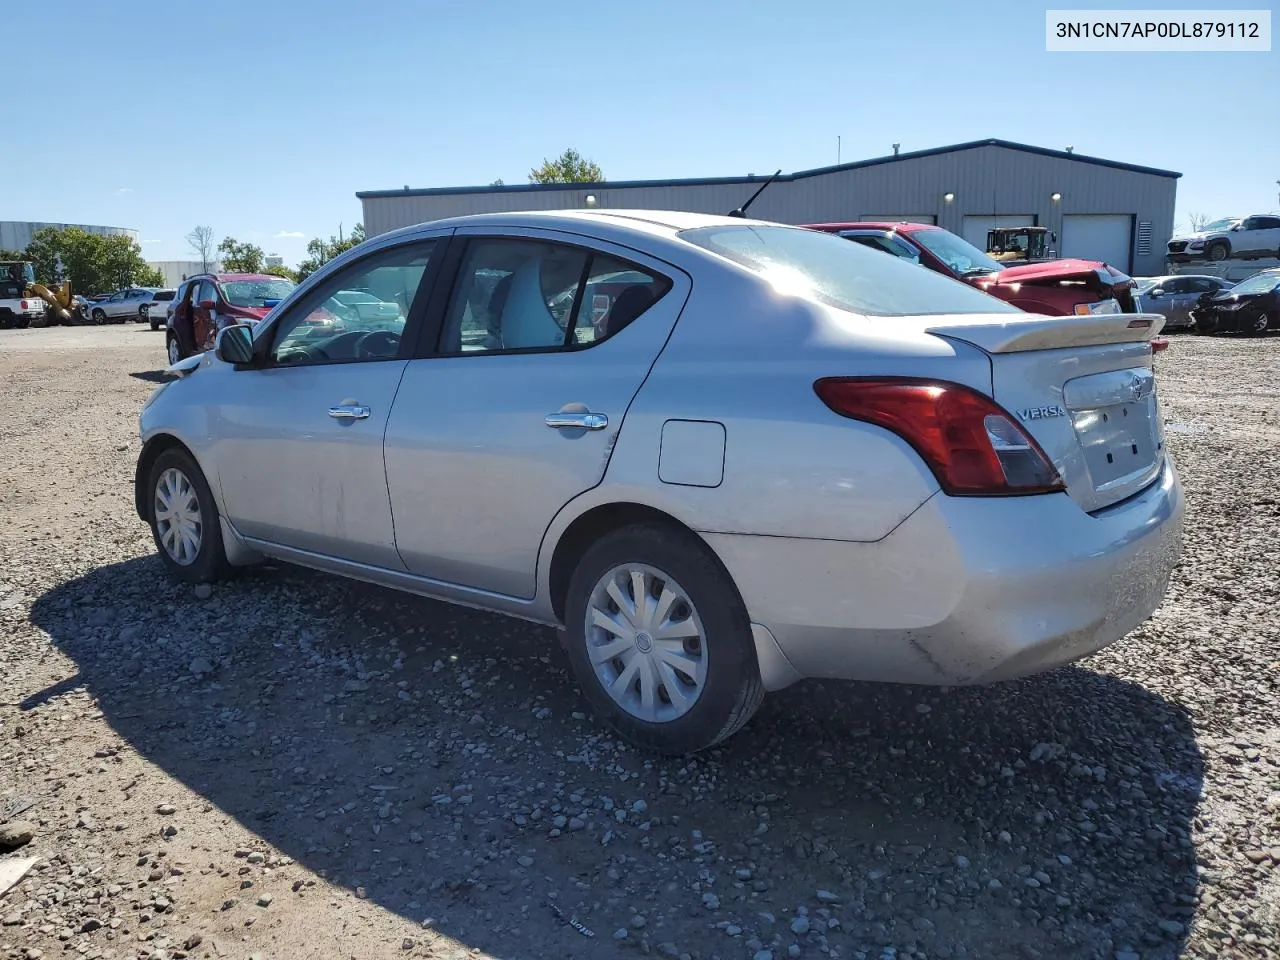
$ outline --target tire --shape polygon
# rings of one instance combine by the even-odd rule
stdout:
[[[102,325],[106,323],[106,316],[103,310],[99,308],[94,308],[91,313],[91,318],[94,324],[98,325]]]
[[[1271,321],[1270,316],[1264,312],[1257,317],[1249,321],[1247,327],[1241,327],[1241,331],[1248,336],[1265,336],[1271,325]]]
[[[151,330],[154,332],[159,330],[159,322],[155,319],[150,319],[149,321]]]
[[[1209,260],[1214,261],[1222,261],[1228,258],[1230,254],[1230,246],[1224,241],[1216,241],[1206,246],[1206,255]]]
[[[585,551],[571,577],[566,604],[565,647],[582,692],[597,714],[623,739],[641,748],[672,755],[686,755],[709,748],[733,735],[757,712],[764,696],[748,615],[734,583],[715,557],[697,537],[672,524],[638,524],[610,532]],[[668,662],[658,666],[657,638],[648,631],[655,625],[641,620],[634,645],[618,651],[618,656],[594,665],[590,650],[612,639],[615,644],[628,640],[588,621],[603,599],[618,626],[631,633],[624,610],[608,599],[607,583],[612,579],[624,602],[632,597],[630,572],[640,570],[649,589],[669,586],[682,597],[672,605],[666,623],[686,624],[696,637],[678,630],[667,642],[682,645],[669,651],[699,675],[695,682]],[[638,689],[641,673],[652,678],[650,716],[646,718]],[[604,684],[624,673],[636,678],[616,700]],[[669,692],[672,682],[692,702],[682,708]]]
[[[168,360],[171,365],[183,359],[187,356],[176,333],[170,329],[166,339],[166,353]]]
[[[218,510],[207,482],[191,455],[180,447],[170,447],[157,457],[149,472],[147,494],[147,513],[157,551],[169,574],[179,581],[189,583],[207,583],[226,577],[230,572],[221,535]],[[158,512],[165,502],[178,511],[176,519],[167,520]],[[184,530],[195,538],[194,550],[192,540],[179,534]]]

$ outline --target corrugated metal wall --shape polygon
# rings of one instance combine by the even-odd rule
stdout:
[[[1113,265],[1136,275],[1163,273],[1165,245],[1172,233],[1177,179],[1060,157],[1045,156],[994,145],[975,148],[829,172],[772,184],[750,208],[750,216],[789,223],[855,220],[874,213],[934,214],[940,226],[962,235],[964,215],[1027,214],[1062,237],[1063,214],[1125,214],[1134,217],[1133,263]],[[751,183],[643,186],[612,189],[607,183],[578,189],[508,192],[445,193],[363,198],[364,224],[369,236],[419,222],[472,213],[583,208],[587,194],[595,195],[598,208],[643,208],[725,213],[744,202],[757,187]],[[943,197],[949,192],[956,196],[949,204]]]
[[[69,227],[76,227],[89,233],[103,235],[126,235],[137,241],[138,231],[134,229],[95,225],[37,222],[0,221],[0,249],[22,251],[29,244],[34,233],[46,227],[55,227],[61,229]]]

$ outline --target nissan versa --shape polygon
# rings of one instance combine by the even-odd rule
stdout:
[[[182,582],[209,582],[264,556],[557,626],[583,692],[598,713],[630,742],[676,754],[707,748],[739,730],[770,692],[807,677],[956,685],[1015,678],[1074,661],[1119,639],[1158,608],[1180,551],[1184,496],[1164,443],[1151,355],[1162,317],[1128,312],[1047,317],[1024,312],[970,285],[827,233],[747,219],[660,211],[580,211],[479,215],[432,222],[369,239],[310,276],[258,323],[222,329],[214,350],[179,362],[141,411],[135,504],[170,572]],[[401,308],[373,329],[339,329],[310,321],[341,290],[360,290]]]

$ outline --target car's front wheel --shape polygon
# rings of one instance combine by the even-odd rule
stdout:
[[[1209,245],[1206,249],[1206,254],[1209,260],[1214,261],[1221,261],[1226,260],[1231,250],[1225,241],[1217,241]]]
[[[748,615],[731,579],[705,545],[690,533],[673,525],[643,524],[623,528],[606,535],[585,552],[572,575],[566,605],[566,649],[584,695],[598,713],[621,737],[638,746],[670,754],[689,754],[712,746],[731,736],[755,714],[764,696]]]
[[[221,536],[218,511],[208,484],[195,460],[183,449],[175,447],[163,451],[152,466],[149,476],[149,517],[154,540],[161,558],[170,574],[179,580],[191,583],[209,582],[225,576],[229,569]]]
[[[175,364],[184,359],[184,354],[177,334],[171,330],[168,334],[167,338],[166,349],[167,357],[170,365]]]
[[[106,320],[106,314],[101,308],[92,310],[91,314],[91,318],[94,324],[101,325],[105,324]]]

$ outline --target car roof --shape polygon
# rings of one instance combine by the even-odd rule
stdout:
[[[287,280],[288,278],[275,276],[270,274],[252,273],[220,273],[218,274],[208,274],[203,276],[211,277],[220,282],[230,280]]]
[[[890,230],[905,233],[915,232],[925,230],[937,230],[944,229],[934,224],[927,224],[908,221],[857,221],[853,222],[834,222],[802,224],[807,228],[827,231],[857,229],[875,229]]]
[[[761,226],[791,227],[793,225],[720,215],[657,209],[589,210],[530,210],[472,214],[429,221],[404,227],[378,236],[379,240],[411,235],[425,229],[477,227],[536,227],[567,230],[575,232],[591,228],[601,236],[615,231],[670,235],[681,230],[707,226],[724,226],[750,224]]]

